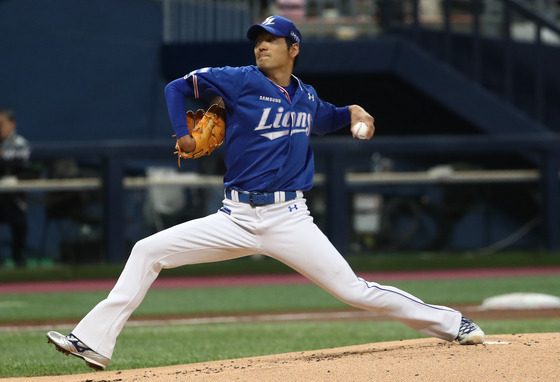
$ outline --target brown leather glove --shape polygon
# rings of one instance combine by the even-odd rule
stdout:
[[[225,108],[217,104],[213,104],[205,113],[201,108],[195,113],[189,109],[186,118],[189,130],[196,143],[195,150],[189,153],[182,151],[177,142],[175,148],[178,155],[178,163],[180,167],[180,159],[195,159],[206,155],[210,155],[213,151],[223,143],[225,136],[225,132],[226,124],[225,119],[226,115]]]

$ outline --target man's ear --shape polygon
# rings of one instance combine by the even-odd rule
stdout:
[[[291,45],[289,53],[292,58],[295,58],[299,53],[299,44],[297,43],[295,43]]]

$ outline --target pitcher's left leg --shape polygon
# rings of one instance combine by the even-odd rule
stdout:
[[[297,205],[298,209],[278,208],[274,211],[277,215],[263,242],[263,248],[266,254],[286,264],[311,280],[333,295],[347,304],[398,320],[424,334],[451,341],[457,337],[461,320],[461,313],[447,307],[427,304],[416,297],[397,288],[366,281],[356,276],[348,263],[313,222],[307,211],[304,201],[299,200]]]

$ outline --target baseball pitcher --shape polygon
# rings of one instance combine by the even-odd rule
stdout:
[[[302,46],[302,35],[291,20],[278,16],[270,16],[260,24],[251,25],[246,35],[254,44],[256,65],[241,67],[201,68],[169,83],[165,90],[169,114],[177,138],[175,147],[180,158],[196,158],[209,152],[224,142],[226,171],[224,177],[224,204],[215,214],[176,225],[139,241],[133,248],[124,270],[110,294],[87,314],[69,335],[51,331],[46,335],[58,350],[81,358],[94,369],[103,370],[111,359],[117,338],[127,320],[140,303],[161,270],[185,265],[234,259],[254,254],[263,254],[286,264],[347,304],[398,320],[423,334],[463,344],[478,344],[484,342],[484,333],[476,324],[451,308],[428,304],[396,287],[386,286],[357,277],[346,261],[314,223],[303,194],[312,188],[314,169],[313,153],[309,140],[311,134],[324,135],[348,125],[365,124],[357,138],[371,139],[375,130],[373,117],[358,105],[337,107],[321,99],[314,88],[293,75],[293,67]],[[186,99],[193,98],[207,99],[221,96],[224,110],[217,105],[206,112],[187,118]]]

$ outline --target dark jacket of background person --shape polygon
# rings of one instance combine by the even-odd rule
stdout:
[[[0,185],[8,185],[16,183],[18,178],[27,172],[30,163],[29,161],[31,150],[30,143],[16,132],[16,120],[14,112],[10,109],[0,108]],[[0,222],[9,224],[11,229],[12,237],[12,257],[16,266],[24,266],[25,262],[23,254],[25,247],[27,232],[27,222],[26,218],[27,204],[25,198],[25,194],[18,192],[0,192]]]

